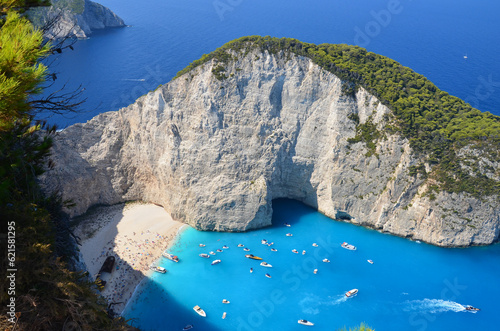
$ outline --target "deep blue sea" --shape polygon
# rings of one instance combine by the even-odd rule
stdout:
[[[165,274],[155,274],[144,282],[124,313],[125,318],[133,318],[131,325],[140,326],[142,330],[180,330],[188,324],[194,325],[196,330],[224,330],[233,331],[268,330],[301,330],[306,327],[296,323],[300,319],[311,320],[317,330],[336,330],[344,326],[352,327],[364,322],[377,330],[491,330],[498,326],[498,299],[500,295],[500,245],[462,249],[450,249],[414,242],[350,224],[334,221],[306,206],[293,200],[274,200],[273,227],[247,233],[224,233],[200,232],[190,228],[184,231],[170,251],[180,257],[178,264],[163,258],[158,263],[170,271]],[[271,268],[261,267],[259,261],[247,259],[243,255],[252,253],[271,264]],[[207,314],[206,318],[198,316],[192,308],[198,304]],[[357,246],[356,252],[340,247],[344,241]],[[346,299],[344,293],[355,288],[360,290],[356,296]],[[476,313],[465,311],[464,304],[482,308]],[[217,254],[208,259],[198,256],[213,251]],[[262,238],[274,243],[271,247],[261,244]],[[210,265],[215,258],[222,260],[220,264]],[[247,253],[238,244],[242,244],[251,250]],[[231,304],[222,304],[223,299],[229,300]],[[299,254],[292,253],[293,249],[299,250]],[[222,319],[223,312],[227,313],[226,319]],[[331,263],[322,262],[326,257]],[[283,226],[286,221],[291,227]],[[267,272],[272,278],[265,278]],[[207,246],[199,247],[200,242]]]
[[[54,89],[58,89],[66,82],[68,91],[82,85],[85,89],[84,96],[88,99],[79,114],[70,118],[55,116],[50,119],[61,127],[77,122],[85,122],[99,113],[127,106],[140,96],[167,82],[188,64],[229,41],[245,35],[269,35],[277,37],[292,37],[306,42],[357,44],[371,51],[390,57],[430,79],[440,88],[467,101],[479,109],[500,115],[500,14],[500,2],[491,0],[314,0],[307,1],[283,0],[98,0],[125,20],[129,27],[109,30],[92,34],[90,39],[78,41],[74,51],[66,50],[50,68],[59,74]]]
[[[124,315],[145,330],[179,330],[187,324],[194,324],[197,330],[298,330],[306,327],[296,324],[301,317],[315,322],[317,330],[335,330],[343,326],[352,327],[364,322],[378,330],[484,330],[497,328],[499,323],[500,271],[500,246],[448,249],[417,243],[328,219],[311,209],[293,201],[279,201],[275,203],[274,227],[243,234],[203,233],[188,228],[178,239],[172,251],[180,256],[182,262],[159,261],[170,271],[164,275],[156,274],[144,283]],[[266,35],[296,38],[305,42],[357,44],[371,51],[390,57],[430,79],[440,88],[467,101],[479,109],[500,115],[500,2],[491,0],[315,0],[308,1],[285,0],[97,0],[122,17],[129,26],[95,33],[74,45],[75,51],[65,50],[50,68],[59,74],[53,90],[67,84],[68,91],[82,85],[87,99],[79,114],[69,117],[54,116],[49,119],[61,127],[88,120],[99,113],[127,106],[140,96],[167,82],[188,64],[233,39],[246,35]],[[215,256],[223,262],[212,267],[209,259],[202,259],[197,254],[221,248],[225,243],[230,248]],[[246,259],[239,242],[274,266],[264,269],[255,261]],[[207,312],[207,318],[201,318],[191,309],[198,304]],[[349,251],[339,246],[344,240],[357,246],[358,251]],[[263,238],[275,242],[276,253],[260,243]],[[358,296],[346,300],[344,293],[353,288],[359,288]],[[463,312],[463,304],[481,307],[478,313]],[[307,251],[305,255],[291,253],[294,248]],[[221,303],[223,297],[231,301],[227,306]],[[284,220],[291,223],[291,228],[283,227]],[[320,261],[325,257],[332,261],[328,264]],[[207,244],[205,248],[197,247],[200,242]],[[266,271],[272,275],[271,279],[264,277]],[[290,230],[294,237],[284,236]],[[220,318],[225,310],[227,319]],[[317,267],[318,274],[311,273]]]

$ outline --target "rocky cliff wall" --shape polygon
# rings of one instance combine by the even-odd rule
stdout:
[[[354,97],[342,95],[342,80],[312,63],[310,59],[290,54],[272,55],[255,50],[225,65],[226,79],[218,80],[211,70],[218,66],[213,60],[140,98],[133,104],[116,112],[103,113],[85,124],[77,124],[62,131],[55,142],[54,157],[57,166],[41,179],[47,190],[60,189],[64,199],[72,199],[77,206],[67,211],[73,215],[81,214],[94,204],[108,204],[137,199],[160,204],[177,219],[203,230],[240,231],[271,225],[272,199],[285,197],[300,200],[333,218],[344,217],[355,223],[399,235],[444,246],[464,246],[474,244],[488,244],[498,240],[500,228],[500,207],[492,200],[442,192],[432,201],[425,193],[428,183],[418,177],[408,176],[408,168],[417,163],[407,140],[395,133],[377,141],[376,154],[370,154],[363,142],[351,144],[346,140],[356,135],[356,125],[351,114],[357,114],[361,124],[370,119],[381,129],[385,124],[390,110],[361,88]]]

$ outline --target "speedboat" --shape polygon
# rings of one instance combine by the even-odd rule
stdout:
[[[216,252],[220,252],[219,253],[224,251],[221,249],[217,249]]]
[[[314,247],[318,247],[318,244],[317,243],[313,243],[312,246]]]
[[[184,327],[183,330],[184,331],[190,330],[194,328],[194,326],[192,325],[188,325]]]
[[[273,242],[269,243],[267,243],[267,247],[268,245],[269,247],[273,245],[275,243]]]
[[[204,310],[197,305],[193,307],[193,310],[199,314],[200,316],[205,317],[206,317],[206,314]]]
[[[345,293],[346,298],[347,297],[350,297],[356,295],[358,293],[358,289],[353,289]]]
[[[263,261],[263,262],[260,263],[261,266],[266,267],[272,267],[272,265],[268,263]]]
[[[211,256],[209,254],[203,253],[198,255],[201,257],[204,258],[208,258]]]
[[[267,240],[266,239],[262,239],[261,242],[261,244],[267,244]]]
[[[223,298],[222,303],[227,304],[229,304],[231,302],[225,299],[224,300]]]
[[[470,311],[478,311],[481,309],[471,306],[472,305],[467,305],[466,307],[465,305],[465,310]]]
[[[222,319],[225,319],[227,314],[226,312],[223,312]]]
[[[209,254],[213,256],[214,255],[216,255],[216,253],[212,251],[210,251]]]
[[[291,225],[287,223],[284,223],[285,226],[290,227],[291,227]]]
[[[250,251],[250,249],[249,248],[245,248],[242,250],[246,251]]]
[[[253,268],[250,268],[250,273],[253,273]]]
[[[268,278],[271,278],[271,275],[267,273],[264,275]]]
[[[294,235],[291,233],[288,233],[285,235],[290,237]]]
[[[221,263],[221,260],[219,259],[215,260],[210,264],[213,265]]]
[[[306,253],[306,251],[304,249],[302,252],[302,255],[305,255]]]
[[[255,256],[251,254],[246,254],[245,257],[256,260],[261,260],[263,259],[257,256]]]
[[[323,262],[328,263],[331,261],[329,260],[325,258],[325,259],[322,260]]]
[[[164,268],[160,266],[150,266],[150,269],[157,272],[162,273],[163,273],[163,274],[167,272],[168,271]]]
[[[244,245],[242,244],[238,244],[237,247],[244,247]]]
[[[199,244],[199,247],[205,247],[207,245],[203,244]]]
[[[319,269],[314,269],[313,273],[316,274],[317,274],[318,270]]]
[[[344,248],[350,250],[356,250],[356,247],[347,243],[348,242],[344,242],[340,245]]]
[[[297,321],[299,322],[297,323],[308,326],[312,326],[315,324],[311,322],[303,319]]]
[[[374,263],[373,260],[370,259],[366,261],[369,263],[372,264]]]
[[[278,249],[272,248],[271,247],[271,251],[276,252],[277,250]]]
[[[170,260],[175,262],[179,262],[179,258],[176,256],[172,254],[168,253],[166,251],[162,253],[162,256]]]
[[[221,248],[226,249],[230,248],[229,247],[225,245]]]
[[[299,252],[295,249],[293,249],[292,252],[298,254]]]

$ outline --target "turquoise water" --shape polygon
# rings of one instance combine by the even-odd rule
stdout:
[[[155,274],[143,283],[124,313],[125,318],[133,318],[131,324],[138,326],[143,330],[181,330],[186,324],[193,324],[196,330],[300,330],[305,327],[296,323],[299,318],[313,321],[318,330],[333,330],[345,326],[355,326],[363,322],[378,330],[485,330],[498,324],[498,298],[500,294],[500,245],[462,249],[446,249],[411,241],[330,219],[301,203],[291,200],[275,200],[272,227],[246,233],[222,233],[200,232],[190,228],[184,231],[170,251],[181,257],[178,264],[161,258],[159,264],[170,271],[166,274]],[[244,258],[247,253],[262,257],[272,268],[261,267],[257,261]],[[230,247],[209,260],[197,255],[221,249],[224,244]],[[198,305],[208,313],[206,318],[198,316],[191,308]],[[354,287],[360,290],[357,296],[347,299],[343,294]],[[474,313],[464,311],[464,304],[479,307],[481,311]],[[349,251],[340,246],[345,241],[356,246],[357,251]],[[262,239],[275,243],[271,248],[260,243]],[[307,250],[305,255],[292,253],[292,249]],[[251,249],[248,253],[238,247],[240,243]],[[222,259],[221,264],[211,265],[213,259]],[[230,300],[230,304],[222,304],[222,299]],[[323,258],[328,258],[331,263],[322,263]],[[223,312],[227,312],[227,319],[221,319]],[[266,278],[264,273],[269,273],[272,278]],[[283,226],[287,221],[292,227]],[[203,242],[207,247],[198,247]]]

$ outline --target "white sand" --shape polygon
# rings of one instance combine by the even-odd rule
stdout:
[[[105,288],[101,293],[109,303],[117,303],[112,308],[117,313],[121,313],[136,287],[149,271],[149,266],[159,258],[161,254],[172,242],[182,223],[172,220],[171,216],[161,207],[151,204],[133,203],[128,205],[123,204],[109,207],[100,207],[89,215],[82,218],[74,233],[82,239],[80,250],[89,272],[95,278],[107,256],[113,255],[116,259],[114,270],[111,275],[103,275],[103,279],[107,281]]]

